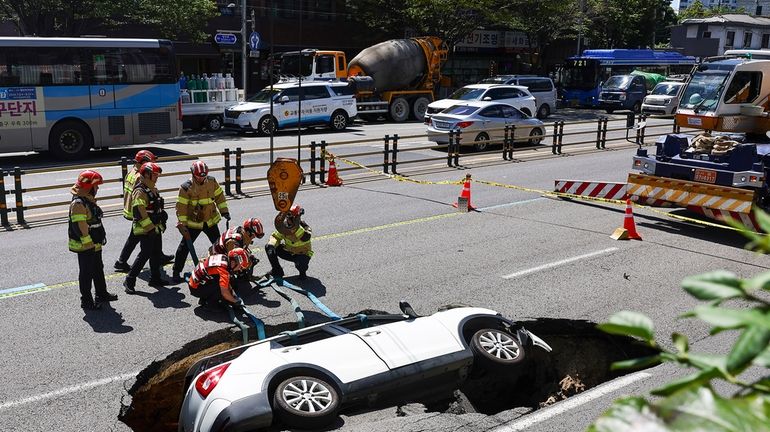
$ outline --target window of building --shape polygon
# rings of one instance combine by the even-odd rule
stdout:
[[[709,31],[704,31],[702,37],[705,38],[711,38],[711,32]]]
[[[752,39],[753,34],[750,32],[745,32],[744,34],[743,47],[745,48],[749,48],[751,47]]]
[[[734,46],[735,32],[733,31],[728,31],[726,36],[725,45],[727,47],[732,47]]]
[[[757,16],[761,16],[762,14],[762,7],[761,5],[757,5],[755,15]]]
[[[765,34],[762,35],[762,39],[761,48],[764,49],[770,48],[770,34],[765,33]]]

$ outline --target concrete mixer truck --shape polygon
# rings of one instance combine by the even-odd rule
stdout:
[[[441,67],[447,59],[448,46],[438,37],[416,37],[409,39],[399,39],[389,40],[364,49],[347,64],[345,52],[310,49],[284,53],[281,58],[280,74],[283,80],[300,78],[304,80],[337,80],[348,81],[355,91],[359,116],[364,119],[374,119],[383,115],[396,122],[402,122],[410,118],[422,121],[428,105],[435,99],[435,91],[442,85]]]

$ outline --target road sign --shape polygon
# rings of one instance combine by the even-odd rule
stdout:
[[[260,40],[260,36],[258,32],[253,32],[250,34],[249,41],[249,45],[251,50],[253,51],[258,49],[259,47]]]
[[[217,33],[215,36],[215,42],[218,44],[231,45],[236,43],[237,37],[235,34],[229,33]]]

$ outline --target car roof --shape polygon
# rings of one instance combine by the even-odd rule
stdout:
[[[662,85],[677,85],[681,86],[685,84],[684,82],[674,81],[662,81],[664,82],[660,82],[655,86]]]
[[[525,86],[505,84],[497,84],[488,83],[484,84],[474,84],[463,86],[466,88],[482,89],[497,88],[512,88],[522,90],[529,90]]]
[[[451,107],[460,106],[480,107],[485,107],[493,105],[501,105],[510,106],[512,105],[497,101],[461,101],[463,102],[452,104]]]
[[[284,89],[296,87],[300,85],[300,81],[290,81],[286,82],[280,82],[273,85],[273,88]],[[325,86],[330,84],[330,82],[324,81],[303,81],[302,84],[303,87],[320,86]]]

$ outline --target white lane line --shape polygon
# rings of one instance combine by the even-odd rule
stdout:
[[[534,413],[492,430],[492,432],[511,432],[524,430],[535,424],[539,423],[578,407],[593,400],[604,396],[632,383],[646,379],[652,376],[649,372],[637,372],[602,384],[578,395],[571,397],[564,401],[556,403],[550,407],[539,410]]]
[[[486,211],[501,208],[508,207],[525,204],[547,199],[548,198],[540,197],[536,198],[513,202],[496,205],[480,208],[477,210],[482,211]]]
[[[69,394],[109,384],[118,381],[123,381],[135,377],[139,374],[139,371],[134,372],[80,384],[73,386],[64,388],[51,392],[25,398],[18,400],[0,404],[0,410],[14,407],[31,403],[59,397]]]
[[[563,265],[584,259],[593,257],[599,255],[610,253],[620,249],[613,247],[604,250],[592,252],[590,253],[562,260],[543,265],[502,276],[503,279],[510,279],[543,270]]]

